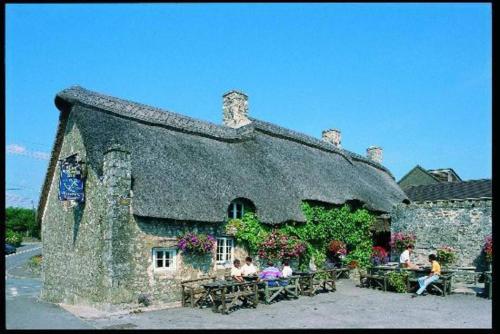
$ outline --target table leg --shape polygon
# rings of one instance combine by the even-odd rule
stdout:
[[[227,289],[223,288],[222,289],[221,297],[222,307],[222,313],[225,314],[226,314],[226,300],[225,296],[226,296],[225,290]]]

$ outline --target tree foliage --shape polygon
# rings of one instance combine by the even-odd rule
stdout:
[[[40,237],[40,230],[38,224],[37,224],[34,210],[24,208],[12,207],[7,207],[6,210],[6,223],[5,221],[7,231],[12,231],[38,238]]]

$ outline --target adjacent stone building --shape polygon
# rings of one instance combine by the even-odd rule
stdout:
[[[391,216],[391,231],[412,233],[416,234],[415,260],[422,263],[426,263],[428,254],[435,253],[438,248],[444,246],[450,246],[457,250],[458,257],[455,266],[464,267],[474,266],[479,270],[485,269],[484,255],[482,251],[485,237],[492,233],[492,186],[491,179],[472,180],[464,181],[450,168],[428,171],[419,166],[417,166],[398,182],[409,198],[412,203],[398,205]]]
[[[242,92],[232,91],[223,96],[223,126],[197,120],[171,112],[100,94],[78,87],[72,87],[57,94],[55,103],[60,112],[59,123],[39,206],[44,258],[42,299],[54,302],[79,303],[135,303],[141,293],[151,294],[154,302],[172,302],[180,299],[179,280],[194,278],[207,274],[216,274],[228,262],[246,255],[246,251],[223,231],[228,218],[240,217],[247,210],[253,210],[264,224],[277,224],[289,221],[305,222],[300,206],[302,201],[314,201],[339,205],[354,200],[386,220],[394,205],[409,201],[390,173],[381,163],[382,150],[376,146],[369,149],[373,160],[340,148],[340,130],[323,132],[324,139],[318,139],[249,117],[248,98]],[[85,200],[81,202],[58,199],[60,161],[73,156],[83,167]],[[218,238],[215,253],[200,258],[185,255],[176,248],[176,237],[187,231],[210,233]]]

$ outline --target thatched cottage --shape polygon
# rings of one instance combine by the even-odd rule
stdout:
[[[179,281],[215,271],[236,256],[242,258],[246,252],[224,233],[224,225],[228,218],[239,217],[248,209],[254,210],[263,223],[278,224],[288,221],[306,221],[299,204],[305,200],[336,204],[356,201],[386,220],[394,205],[408,200],[387,168],[381,164],[382,149],[370,146],[367,158],[340,147],[340,131],[325,130],[321,140],[249,117],[247,95],[237,91],[230,91],[223,96],[223,125],[212,124],[167,111],[89,91],[80,87],[72,87],[56,94],[55,103],[60,112],[59,124],[38,210],[41,224],[44,257],[42,298],[49,301],[75,303],[92,302],[115,303],[136,301],[139,293],[151,293],[155,301],[164,302],[179,300]],[[213,255],[202,260],[183,255],[176,247],[176,238],[183,230],[210,233],[217,237],[217,247]],[[83,181],[80,197],[61,197],[62,165],[77,162]]]

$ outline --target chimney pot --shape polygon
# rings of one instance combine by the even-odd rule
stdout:
[[[242,92],[235,90],[231,90],[223,95],[223,123],[227,126],[234,128],[238,128],[251,122],[248,118],[248,96]]]
[[[382,163],[382,155],[383,151],[381,147],[375,146],[370,146],[367,150],[367,157],[371,160],[380,164]]]
[[[341,131],[337,129],[330,129],[322,131],[322,139],[327,142],[333,144],[336,148],[341,148]]]

